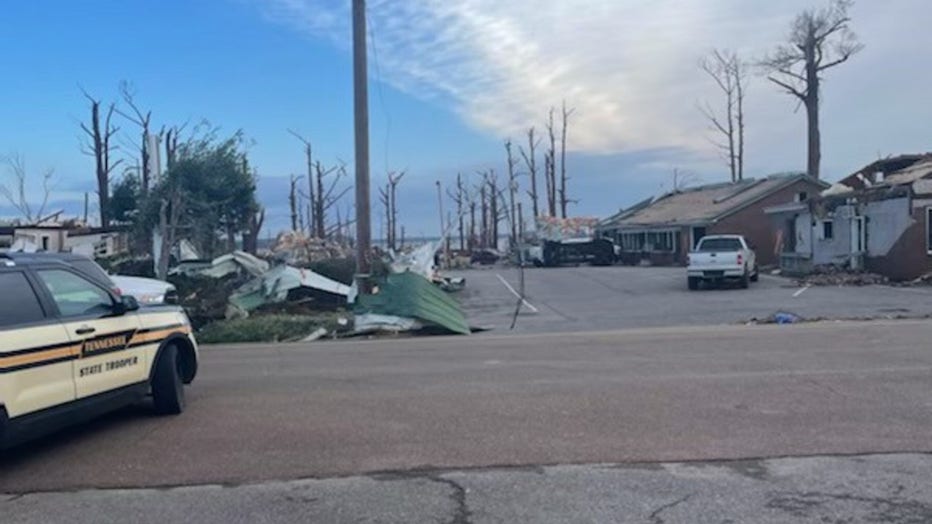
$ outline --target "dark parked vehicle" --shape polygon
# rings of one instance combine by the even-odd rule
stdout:
[[[471,263],[483,265],[490,265],[495,263],[501,259],[501,255],[496,251],[491,249],[482,249],[473,252],[470,258]]]

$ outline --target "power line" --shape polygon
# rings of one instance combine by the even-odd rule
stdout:
[[[368,29],[373,57],[373,63],[376,75],[376,81],[380,106],[386,121],[385,134],[383,142],[384,164],[384,169],[386,173],[389,171],[389,139],[391,131],[392,118],[385,102],[383,87],[383,80],[380,65],[375,34],[374,24],[368,23]],[[370,12],[367,5],[366,13]]]

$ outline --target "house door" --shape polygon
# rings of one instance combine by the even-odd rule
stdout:
[[[863,253],[866,249],[866,235],[864,217],[860,216],[851,219],[850,236],[851,234],[851,253]]]
[[[706,236],[706,227],[693,227],[691,231],[691,249],[695,249],[698,244],[699,240]]]
[[[786,235],[784,241],[783,252],[788,253],[795,253],[796,251],[797,232],[796,227],[796,217],[794,217],[786,220],[786,229],[785,227]]]

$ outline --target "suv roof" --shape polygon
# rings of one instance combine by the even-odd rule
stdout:
[[[60,264],[70,267],[99,284],[111,289],[115,288],[113,282],[104,270],[93,260],[85,256],[72,253],[33,253],[9,252],[0,254],[0,259],[12,260],[15,266],[26,266],[40,264]]]

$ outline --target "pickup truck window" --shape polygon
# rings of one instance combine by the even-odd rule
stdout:
[[[743,248],[741,241],[735,238],[703,238],[697,247],[697,251],[702,252],[734,252],[742,250]]]
[[[0,329],[5,327],[25,324],[42,321],[45,316],[35,292],[23,273],[15,272],[0,273],[0,287],[3,291],[0,295]]]

